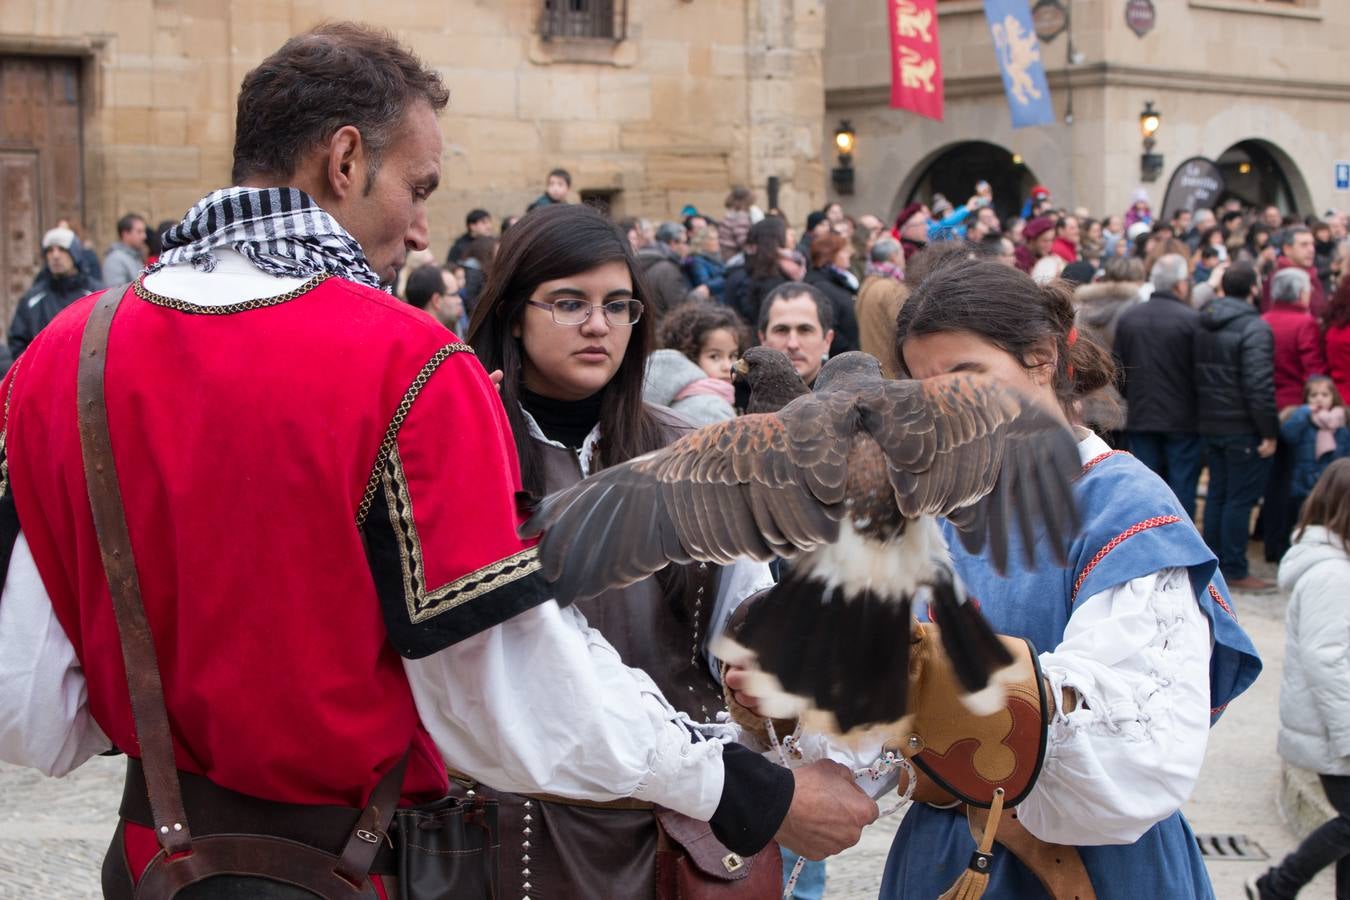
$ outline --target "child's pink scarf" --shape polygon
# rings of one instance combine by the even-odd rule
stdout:
[[[702,378],[689,383],[675,396],[675,403],[689,397],[701,395],[713,395],[721,398],[729,405],[734,406],[735,394],[733,385],[726,381],[714,378]]]
[[[1316,457],[1320,458],[1327,453],[1334,453],[1336,446],[1335,430],[1346,426],[1346,412],[1344,407],[1336,407],[1328,410],[1316,411],[1311,412],[1311,419],[1318,429],[1316,436],[1315,451]]]

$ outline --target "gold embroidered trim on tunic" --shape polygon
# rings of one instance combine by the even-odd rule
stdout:
[[[224,315],[274,306],[293,300],[312,290],[330,277],[330,273],[322,272],[311,277],[295,289],[278,295],[255,299],[221,306],[201,305],[154,293],[143,286],[144,275],[137,279],[133,284],[134,293],[140,298],[154,304],[187,313],[209,315]]]
[[[384,467],[396,444],[398,432],[411,409],[413,402],[423,389],[431,376],[445,359],[457,352],[474,352],[471,347],[461,342],[454,342],[441,347],[422,368],[405,393],[387,429],[379,449],[359,507],[356,522],[358,527],[364,524],[375,496]]]
[[[538,571],[541,563],[534,548],[524,550],[467,574],[437,589],[428,590],[422,546],[417,530],[411,499],[400,455],[396,445],[390,450],[381,474],[381,481],[392,528],[398,539],[404,597],[409,621],[418,624]]]

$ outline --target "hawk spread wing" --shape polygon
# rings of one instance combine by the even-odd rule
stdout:
[[[738,557],[790,557],[836,541],[855,494],[892,491],[903,516],[946,515],[962,529],[965,544],[975,550],[987,542],[1000,569],[1006,564],[1009,529],[1014,525],[1027,537],[1040,520],[1061,546],[1078,520],[1069,485],[1079,468],[1075,441],[1063,424],[1033,402],[985,377],[961,372],[920,382],[871,380],[797,398],[777,413],[747,416],[701,429],[669,446],[603,471],[544,500],[521,529],[526,534],[544,533],[540,551],[544,574],[564,601],[584,599],[646,577],[670,563],[706,562],[727,563]],[[887,460],[882,484],[873,484],[848,464],[861,442],[876,442]]]

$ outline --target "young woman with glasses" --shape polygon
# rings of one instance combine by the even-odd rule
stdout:
[[[597,211],[581,205],[554,205],[529,212],[504,236],[470,328],[469,341],[487,370],[502,369],[501,397],[513,430],[525,491],[535,498],[571,486],[587,474],[662,447],[691,429],[671,411],[642,402],[644,366],[654,341],[644,301],[645,289],[626,237]],[[698,723],[710,722],[724,706],[720,684],[705,644],[743,597],[772,583],[767,566],[748,562],[727,566],[673,566],[646,580],[577,605],[587,621],[611,642],[627,665],[644,670],[676,710]],[[652,896],[658,829],[653,811],[628,798],[606,808],[572,806],[558,800],[501,795],[501,889],[510,898],[530,894],[526,882],[549,896]],[[743,775],[738,757],[752,752],[731,744],[723,754],[728,779],[757,779],[758,765]]]

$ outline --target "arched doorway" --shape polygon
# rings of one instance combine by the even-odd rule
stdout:
[[[1230,146],[1216,161],[1226,183],[1226,190],[1218,199],[1219,204],[1234,197],[1247,206],[1260,207],[1273,204],[1286,213],[1305,214],[1312,211],[1312,199],[1301,174],[1291,158],[1275,144],[1261,139],[1248,139]]]
[[[917,200],[929,204],[934,193],[941,193],[957,207],[966,202],[974,192],[975,184],[982,179],[988,181],[993,191],[995,209],[1001,221],[1020,212],[1024,199],[1037,182],[1036,177],[1020,158],[1004,147],[984,141],[966,141],[948,145],[932,153],[915,166],[897,194],[893,216],[908,203]]]

